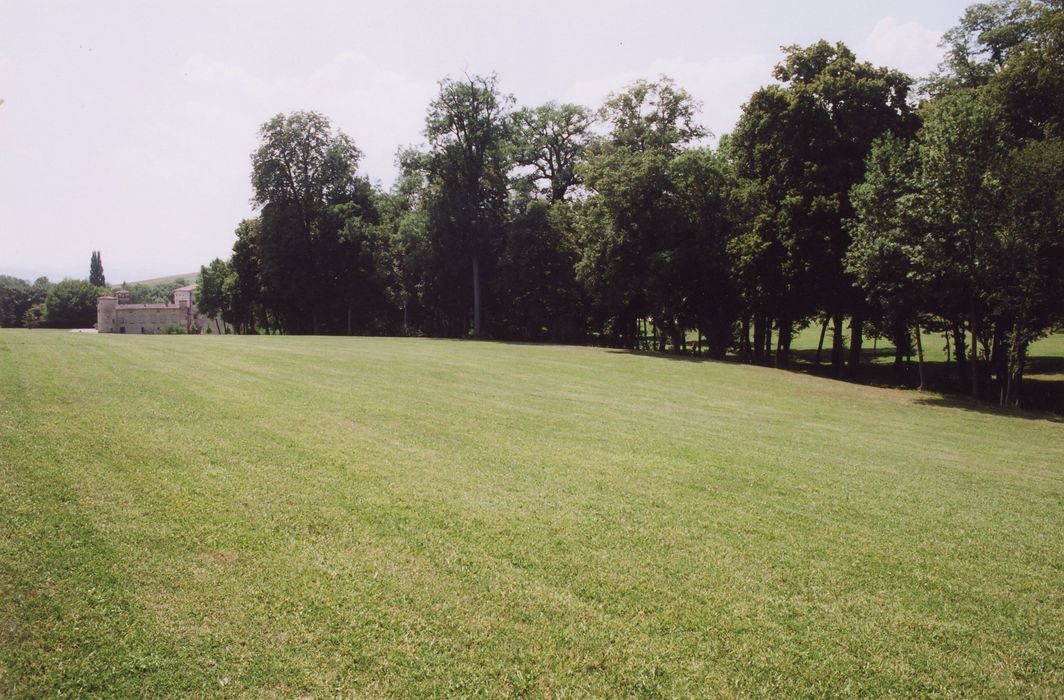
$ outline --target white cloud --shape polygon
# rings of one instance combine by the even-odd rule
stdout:
[[[876,64],[899,69],[917,78],[925,77],[935,70],[943,58],[943,50],[938,46],[943,33],[928,28],[915,21],[901,22],[889,16],[879,20],[870,33],[857,48],[858,57]]]

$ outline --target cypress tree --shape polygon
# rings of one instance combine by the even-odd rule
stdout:
[[[91,257],[89,279],[90,284],[97,287],[105,287],[106,283],[102,263],[101,255],[99,251],[93,251]]]

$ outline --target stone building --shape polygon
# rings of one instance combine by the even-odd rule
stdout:
[[[193,300],[195,284],[175,289],[173,303],[133,304],[129,302],[129,292],[124,289],[117,290],[114,296],[105,296],[97,298],[98,310],[97,331],[101,333],[127,333],[146,334],[165,333],[174,326],[180,327],[194,333],[200,332],[207,327],[207,318],[198,312]]]

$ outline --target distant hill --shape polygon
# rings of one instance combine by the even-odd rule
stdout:
[[[123,283],[128,284],[154,285],[174,282],[180,279],[184,279],[190,284],[196,282],[199,276],[199,272],[186,273],[148,279],[142,280],[124,280]]]

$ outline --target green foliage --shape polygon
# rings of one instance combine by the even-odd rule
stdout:
[[[946,59],[929,82],[928,88],[935,96],[957,88],[985,86],[995,73],[1007,64],[1014,54],[1022,52],[1031,39],[1040,15],[1051,10],[1052,4],[1038,0],[996,0],[992,2],[977,3],[968,7],[958,25],[946,32],[942,42],[947,51]]]
[[[700,106],[686,91],[676,85],[674,81],[666,76],[662,76],[656,81],[638,80],[630,85],[622,92],[609,97],[599,113],[599,118],[612,126],[607,142],[613,146],[636,152],[666,151],[676,155],[690,144],[707,135],[706,130],[695,122],[696,114]]]
[[[46,277],[42,277],[31,283],[8,275],[0,275],[0,327],[17,327],[24,324],[25,315],[30,308],[37,305],[43,304],[51,284]]]
[[[196,289],[196,305],[200,312],[212,319],[222,319],[227,323],[232,323],[234,317],[232,300],[229,293],[233,286],[228,279],[235,274],[227,262],[216,258],[207,266],[201,267],[198,285]]]
[[[261,209],[253,256],[257,261],[262,303],[288,333],[342,332],[345,314],[353,302],[348,291],[352,288],[345,262],[353,255],[341,233],[350,217],[374,219],[369,182],[355,174],[361,153],[350,138],[341,132],[333,133],[329,120],[316,112],[296,112],[287,116],[278,114],[260,129],[261,145],[253,155],[252,183],[255,191],[254,201]],[[246,289],[246,280],[239,285]]]
[[[1058,315],[1049,300],[1036,309],[1018,302],[1020,287],[1042,301],[1051,299],[1053,266],[1022,263],[1055,255],[1056,215],[1049,191],[1032,185],[1035,172],[1056,177],[1053,158],[1064,112],[1064,11],[1056,1],[1006,0],[972,6],[946,38],[950,54],[939,75],[926,86],[933,99],[915,109],[909,75],[863,62],[841,42],[786,47],[771,84],[750,96],[734,133],[723,137],[716,151],[697,147],[707,133],[697,122],[698,104],[669,78],[636,81],[597,110],[554,102],[516,110],[494,75],[442,80],[425,118],[426,147],[399,150],[400,177],[389,193],[377,190],[355,174],[360,151],[320,113],[279,115],[263,126],[251,173],[260,217],[240,224],[232,258],[208,266],[204,306],[243,332],[418,334],[596,342],[627,347],[653,343],[682,352],[693,338],[715,358],[735,350],[742,359],[787,365],[792,335],[815,320],[836,327],[830,342],[833,371],[842,374],[849,326],[849,373],[859,375],[865,326],[904,347],[914,325],[952,332],[964,376],[966,333],[978,362],[1002,384],[1004,348],[1015,338],[1036,338]],[[595,118],[607,126],[603,135],[592,129]]]
[[[864,181],[853,188],[851,195],[855,216],[848,224],[853,239],[846,256],[847,269],[868,296],[868,301],[889,328],[898,323],[908,326],[915,319],[918,309],[926,309],[934,298],[931,287],[933,261],[928,248],[927,227],[920,217],[926,210],[920,185],[920,155],[915,143],[888,135],[875,143],[868,158]]]
[[[971,6],[958,26],[946,35],[951,55],[931,84],[935,97],[921,108],[924,123],[900,167],[901,159],[870,159],[865,184],[854,189],[854,199],[860,203],[854,225],[855,244],[848,258],[861,283],[883,310],[890,305],[907,309],[902,315],[933,314],[952,323],[959,348],[963,347],[961,318],[972,341],[968,359],[977,365],[969,378],[972,395],[980,396],[995,373],[1001,403],[1017,403],[1028,345],[1061,322],[1062,232],[1059,183],[1063,174],[1059,132],[1062,112],[1060,99],[1064,10],[1051,3],[1011,0]],[[903,146],[884,144],[884,149],[900,153]]]
[[[746,281],[744,294],[752,314],[775,316],[785,340],[794,324],[821,310],[838,320],[845,314],[864,316],[863,295],[856,293],[842,262],[851,240],[843,222],[853,215],[848,192],[864,176],[864,162],[875,140],[886,133],[909,135],[917,124],[907,99],[912,79],[900,72],[858,61],[846,45],[821,41],[805,48],[787,46],[784,60],[775,68],[774,77],[783,84],[761,89],[749,100],[728,146],[740,176],[750,181],[745,194],[751,214],[741,257],[753,267],[742,274]],[[836,373],[842,372],[842,336],[837,332],[833,345],[832,362]]]
[[[173,301],[173,291],[190,283],[186,278],[180,277],[168,281],[148,284],[143,283],[124,284],[120,286],[129,293],[129,303],[134,304],[163,303],[169,303]]]
[[[47,292],[41,325],[57,328],[93,328],[97,319],[97,297],[109,294],[109,290],[96,287],[86,281],[66,279],[52,286]]]
[[[243,220],[236,228],[232,255],[228,263],[231,273],[226,279],[223,291],[231,306],[233,322],[239,332],[254,332],[257,326],[266,326],[266,313],[260,302],[261,297],[259,247],[261,228],[261,219]]]
[[[107,286],[104,274],[101,255],[99,251],[93,251],[91,257],[90,264],[89,283],[97,287],[105,287]]]
[[[552,203],[531,199],[513,218],[507,226],[492,288],[497,307],[494,328],[496,336],[505,339],[533,341],[578,342],[584,339],[584,299],[575,275],[575,267],[579,252],[573,231],[574,224],[570,207],[558,199]]]
[[[23,326],[28,329],[32,329],[40,327],[44,314],[44,306],[42,302],[31,306],[24,312],[22,319]]]
[[[5,275],[0,275],[0,327],[14,327],[19,324],[21,318],[29,304],[30,286],[26,281]]]
[[[517,111],[513,116],[516,129],[515,141],[516,149],[514,159],[517,164],[528,167],[531,171],[530,178],[535,182],[543,183],[539,191],[552,202],[563,201],[571,188],[581,183],[576,166],[584,158],[587,148],[594,140],[594,135],[590,130],[593,119],[591,111],[579,105],[549,103],[535,108],[525,108]]]
[[[600,313],[600,322],[608,328],[613,341],[627,347],[634,347],[636,320],[654,314],[673,336],[680,335],[680,270],[688,261],[690,246],[680,240],[670,180],[670,163],[706,132],[693,122],[697,105],[689,95],[664,77],[657,84],[639,80],[622,93],[610,97],[600,114],[612,127],[607,137],[590,148],[588,158],[579,171],[592,195],[582,212],[581,259],[576,270]]]
[[[1033,18],[1028,20],[1025,33],[1027,40],[1013,48],[1007,60],[989,81],[987,88],[994,101],[999,104],[1014,134],[1020,139],[1064,138],[1064,5],[1048,3],[1033,3]]]
[[[425,131],[429,149],[421,161],[431,195],[428,205],[432,253],[435,259],[428,282],[440,309],[436,329],[446,335],[464,336],[469,328],[467,309],[472,309],[473,335],[480,338],[484,332],[481,287],[496,259],[505,221],[509,171],[511,164],[511,108],[514,98],[500,93],[496,76],[468,76],[463,80],[441,80],[439,96],[429,105]]]

